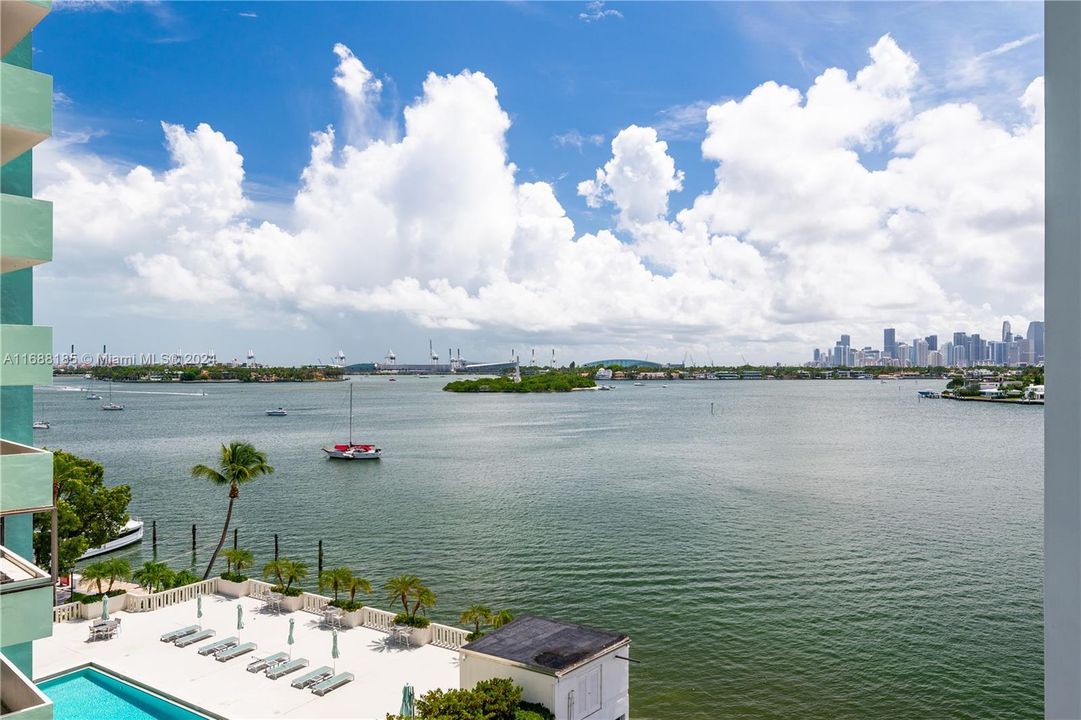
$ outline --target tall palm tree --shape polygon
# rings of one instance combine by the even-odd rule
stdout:
[[[413,601],[414,601],[410,617],[415,618],[418,610],[422,611],[426,616],[426,610],[436,606],[436,597],[435,593],[425,586],[422,585],[415,590]]]
[[[286,581],[284,591],[287,592],[293,583],[302,580],[308,576],[309,572],[308,566],[302,562],[284,558],[280,561],[284,565],[282,573],[282,577]]]
[[[504,609],[493,614],[491,621],[492,626],[497,629],[513,621],[514,617],[512,613],[508,610]]]
[[[487,625],[492,621],[493,615],[492,609],[487,606],[474,604],[461,614],[460,621],[463,624],[474,624],[474,637],[479,637],[481,624]]]
[[[202,579],[207,579],[226,540],[235,500],[239,497],[239,486],[255,479],[261,475],[273,473],[274,468],[268,464],[266,455],[248,442],[233,441],[228,446],[222,444],[218,470],[202,464],[194,466],[191,471],[192,477],[205,479],[216,485],[229,487],[227,512],[221,536]]]
[[[334,602],[337,604],[339,593],[342,589],[346,588],[352,579],[352,571],[346,567],[339,567],[339,568],[324,570],[319,577],[318,584],[320,591],[328,588],[332,589],[334,596]]]
[[[263,575],[268,581],[272,578],[277,579],[277,585],[284,587],[284,575],[287,565],[288,560],[284,558],[271,561],[266,564],[263,569]]]
[[[240,548],[231,548],[223,551],[222,554],[227,563],[227,571],[231,573],[241,574],[242,570],[252,566],[254,559],[253,553],[249,550]]]
[[[88,583],[92,583],[96,585],[98,595],[103,594],[103,584],[108,580],[109,572],[107,561],[101,561],[84,567],[81,574],[83,580]]]

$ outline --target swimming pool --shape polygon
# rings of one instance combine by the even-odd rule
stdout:
[[[206,720],[204,716],[93,668],[84,668],[40,683],[38,687],[54,702],[54,720]]]

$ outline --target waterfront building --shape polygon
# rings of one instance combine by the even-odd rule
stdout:
[[[896,332],[895,328],[886,328],[883,332],[883,354],[887,357],[892,358],[896,358]]]
[[[928,365],[931,367],[940,367],[945,366],[945,362],[943,352],[936,350],[928,352]]]
[[[914,366],[921,367],[925,367],[928,365],[929,345],[928,341],[924,339],[916,339],[913,344],[914,358]]]
[[[896,357],[899,367],[908,367],[911,365],[910,354],[910,348],[908,344],[903,342],[901,342],[896,345]]]
[[[34,446],[33,427],[33,385],[49,385],[52,377],[52,328],[33,325],[33,267],[52,260],[52,204],[32,198],[32,149],[52,134],[52,78],[33,70],[32,29],[51,10],[48,0],[4,0],[0,5],[2,32],[2,56],[0,62],[0,229],[0,282],[4,299],[0,307],[0,344],[10,361],[0,365],[0,547],[0,568],[4,574],[0,597],[0,714],[25,720],[44,720],[52,717],[52,702],[33,685],[33,642],[51,635],[55,562],[49,572],[33,564],[32,541],[34,513],[54,513],[52,493],[52,454]]]
[[[1042,321],[1034,321],[1029,323],[1027,333],[1027,337],[1032,344],[1032,365],[1043,361],[1045,356],[1045,323]]]

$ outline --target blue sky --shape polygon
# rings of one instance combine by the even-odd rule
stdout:
[[[120,167],[142,165],[161,173],[171,166],[160,122],[192,128],[204,122],[236,144],[243,159],[249,216],[290,225],[287,211],[311,156],[311,133],[344,123],[340,93],[331,81],[338,59],[331,50],[337,42],[348,46],[383,86],[377,110],[400,128],[402,109],[421,97],[426,74],[453,75],[467,69],[484,73],[498,89],[498,104],[512,119],[506,137],[508,161],[517,165],[516,182],[547,181],[579,234],[614,227],[615,207],[590,208],[575,188],[612,157],[612,138],[631,124],[654,127],[684,178],[667,202],[674,213],[714,187],[717,162],[702,158],[706,105],[743,97],[768,80],[805,91],[825,68],[841,67],[851,75],[868,63],[867,50],[887,33],[920,64],[912,102],[914,111],[952,100],[977,102],[984,114],[1007,128],[1025,119],[1017,99],[1042,69],[1042,6],[1038,3],[610,3],[600,6],[577,3],[79,3],[59,4],[34,34],[36,68],[55,76],[57,133],[89,136],[79,150]],[[386,342],[424,346],[420,339],[438,331],[372,316],[363,320],[388,335]],[[180,332],[189,345],[226,341],[221,330],[195,324]],[[889,143],[857,149],[866,169],[881,169],[892,155]],[[587,343],[568,337],[562,344],[587,352],[626,348],[626,341]],[[506,332],[471,337],[477,348],[502,347]],[[304,330],[329,347],[342,344],[316,323]],[[303,361],[285,351],[292,342],[280,342],[282,361]],[[91,342],[56,317],[60,331]],[[352,349],[355,355],[376,356],[375,345]],[[543,336],[544,341],[561,342],[558,331]],[[642,344],[656,346],[669,342],[661,336]],[[135,346],[140,340],[132,336],[119,344]],[[119,326],[105,332],[124,335]]]

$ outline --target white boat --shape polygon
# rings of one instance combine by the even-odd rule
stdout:
[[[608,385],[600,385],[599,384],[598,389],[602,391],[610,391],[614,389],[614,386]]]
[[[35,420],[32,424],[32,429],[41,430],[50,429],[50,423],[44,420]]]
[[[143,537],[144,525],[143,521],[130,518],[117,537],[101,546],[89,549],[77,559],[83,560],[114,551],[141,541]]]
[[[635,386],[638,387],[644,386],[644,383],[642,382],[636,382],[632,384]]]
[[[106,404],[102,405],[102,410],[109,411],[120,411],[124,410],[124,405],[115,403],[112,400],[112,382],[110,379],[109,388],[109,400]]]
[[[98,394],[94,393],[88,391],[88,393],[85,397],[85,399],[90,400],[101,400],[102,396]]]
[[[353,384],[350,383],[349,433],[349,443],[340,443],[322,447],[329,459],[351,460],[372,459],[379,459],[381,455],[381,449],[371,444],[358,444],[353,442],[352,432],[353,408]]]
[[[268,410],[264,411],[267,416],[286,416],[287,412],[283,407],[279,407],[276,409]]]

